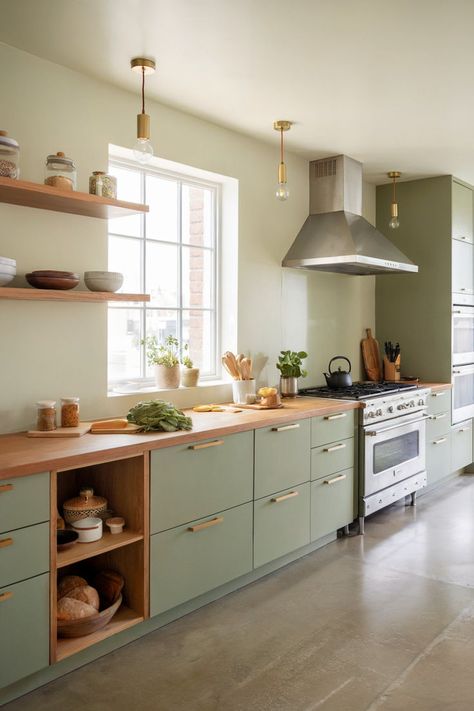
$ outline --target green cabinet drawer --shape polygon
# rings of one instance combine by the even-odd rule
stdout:
[[[322,478],[331,474],[354,466],[354,439],[350,438],[342,441],[330,443],[311,450],[311,479],[313,480]]]
[[[439,413],[430,415],[428,420],[426,420],[426,432],[427,440],[431,440],[450,432],[451,427],[450,416],[450,412],[441,412]]]
[[[215,515],[211,518],[198,520],[186,525],[156,534],[151,537],[150,562],[150,608],[152,616],[163,612],[213,589],[252,570],[252,503],[248,503]]]
[[[446,477],[451,473],[451,433],[449,432],[434,438],[427,438],[426,449],[426,461],[427,483],[429,486]]]
[[[450,411],[451,395],[451,390],[449,389],[430,392],[427,397],[427,414],[432,415]]]
[[[270,561],[296,550],[310,542],[310,495],[309,482],[261,499],[254,502],[254,567],[256,568]]]
[[[343,471],[315,481],[311,483],[311,541],[314,541],[352,522],[353,518],[354,496],[354,469],[350,468]]]
[[[49,520],[50,516],[49,505],[49,473],[42,473],[29,476],[0,480],[0,533]]]
[[[49,522],[40,524],[0,534],[0,587],[14,583],[49,571]]]
[[[457,182],[453,181],[452,188],[452,238],[464,241],[473,242],[473,199],[471,189]]]
[[[354,410],[347,411],[320,416],[312,418],[311,425],[311,447],[317,447],[329,443],[346,439],[354,436]]]
[[[256,499],[309,480],[310,476],[310,420],[306,419],[297,422],[258,429],[255,432],[255,498]]]
[[[253,496],[253,432],[249,431],[228,436],[154,451],[151,454],[151,532],[156,533],[252,500]]]
[[[49,575],[45,574],[7,587],[0,588],[0,638],[2,642],[0,646],[0,688],[7,686],[33,673],[49,666]]]
[[[469,420],[452,427],[451,436],[451,469],[453,472],[463,468],[471,464],[473,459],[472,454],[472,421]]]

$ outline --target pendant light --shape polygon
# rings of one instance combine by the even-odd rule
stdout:
[[[289,192],[287,184],[287,172],[286,165],[284,161],[284,148],[283,133],[291,128],[292,122],[285,120],[278,120],[273,123],[273,128],[280,132],[280,161],[278,169],[278,183],[275,194],[277,199],[281,201],[287,200],[289,196]]]
[[[145,113],[145,76],[154,73],[156,66],[154,60],[138,57],[131,60],[131,70],[141,75],[141,112],[137,116],[137,140],[133,149],[134,156],[137,161],[143,164],[147,163],[154,154],[153,147],[150,140],[150,116]]]
[[[390,228],[395,229],[399,228],[398,207],[398,203],[396,200],[396,181],[401,175],[401,173],[397,171],[391,171],[388,173],[388,177],[393,180],[393,193],[391,207],[391,217],[389,223],[388,223]]]

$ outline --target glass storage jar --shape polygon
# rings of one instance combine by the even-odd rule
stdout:
[[[37,402],[37,430],[42,431],[51,431],[56,429],[56,401],[45,400]]]
[[[57,154],[47,155],[44,184],[63,190],[71,191],[76,189],[76,168],[73,160],[65,156],[64,152],[58,152]]]
[[[61,398],[61,427],[79,427],[79,405],[80,399],[77,397],[71,397],[67,398]]]
[[[94,171],[89,179],[89,193],[95,195],[107,198],[116,199],[117,193],[117,181],[116,177],[108,174],[103,171]]]
[[[18,142],[8,136],[7,131],[3,130],[0,130],[0,177],[6,177],[15,179],[19,179],[19,153],[20,151]]]

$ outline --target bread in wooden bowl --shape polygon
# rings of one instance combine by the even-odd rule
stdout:
[[[88,585],[87,581],[82,577],[75,575],[67,575],[58,582],[57,590],[57,594],[58,600],[68,595],[70,591],[77,587],[84,586]]]
[[[62,597],[57,604],[57,616],[58,622],[65,621],[79,620],[83,618],[90,617],[97,614],[96,608],[82,601],[68,597]]]
[[[281,403],[280,395],[277,393],[271,394],[264,397],[262,397],[259,404],[262,406],[270,408],[276,408],[280,407]]]
[[[111,604],[115,601],[122,590],[124,585],[124,580],[123,576],[115,571],[108,569],[101,571],[93,578],[93,585],[98,592],[101,600],[105,603]]]
[[[73,588],[64,599],[75,599],[86,603],[91,606],[98,612],[100,605],[99,593],[96,589],[88,585],[84,585]]]

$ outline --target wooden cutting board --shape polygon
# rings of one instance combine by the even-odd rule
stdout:
[[[132,434],[141,431],[141,428],[135,424],[131,423],[127,423],[126,427],[120,428],[113,428],[113,427],[106,429],[91,430],[91,434],[98,434],[96,435],[105,434]]]
[[[361,344],[364,366],[368,380],[373,381],[382,381],[382,374],[380,356],[380,351],[378,341],[372,337],[371,328],[367,329],[366,328],[367,338],[362,339]]]
[[[31,430],[27,432],[27,437],[46,438],[55,438],[78,437],[85,435],[90,430],[92,422],[83,422],[77,427],[70,427],[66,428],[60,427],[54,430],[48,431]]]
[[[237,407],[239,408],[255,410],[261,410],[280,409],[284,407],[284,405],[280,404],[274,407],[271,407],[258,404],[239,404]]]

